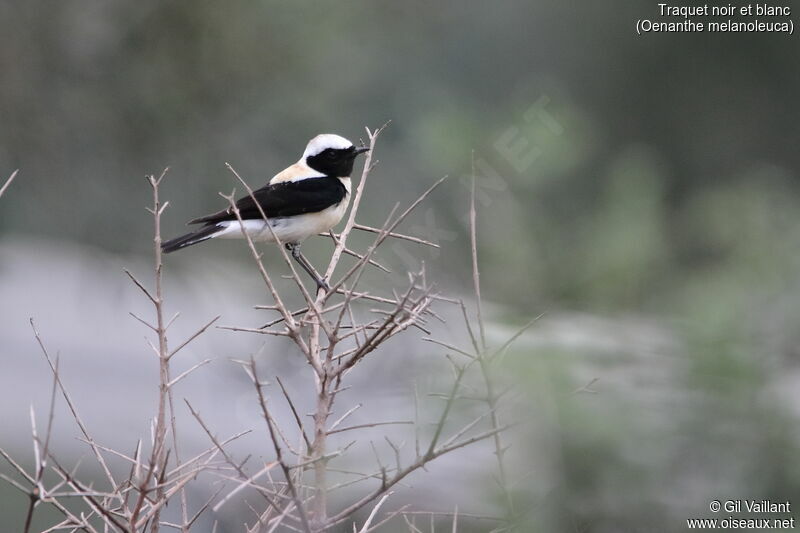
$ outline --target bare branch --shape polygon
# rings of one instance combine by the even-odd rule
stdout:
[[[155,332],[157,332],[157,328],[151,324],[134,313],[133,312],[129,312],[130,315],[138,321],[150,329]]]
[[[172,387],[181,380],[197,369],[211,362],[211,359],[206,359],[194,365],[176,377],[171,380],[167,385],[168,387]]]
[[[253,486],[258,479],[269,472],[273,468],[278,465],[277,460],[266,464],[265,466],[255,474],[252,475],[241,481],[240,484],[229,493],[219,502],[213,507],[213,511],[217,512],[234,496],[240,492],[240,491],[249,486]]]
[[[439,345],[447,348],[455,352],[465,356],[471,359],[475,359],[476,357],[475,355],[470,353],[451,344],[431,338],[422,338],[421,340]]]
[[[363,255],[356,252],[346,247],[343,249],[343,253],[350,256],[355,257],[358,259],[363,259]],[[334,242],[334,244],[338,244],[339,242],[338,236],[331,230],[326,233],[321,233],[317,235],[322,236],[327,236],[331,238]],[[370,258],[369,264],[376,267],[381,270],[387,273],[392,273],[389,269],[377,262],[371,259]]]
[[[253,377],[253,381],[257,392],[259,401],[265,421],[269,431],[269,435],[274,447],[276,458],[284,473],[285,478],[299,515],[305,532],[311,533],[311,529],[304,508],[303,504],[300,500],[298,493],[293,481],[289,467],[283,460],[281,448],[276,436],[271,417],[267,408],[266,401],[263,394],[262,388],[257,376],[257,371],[254,359],[251,359],[251,369]]]
[[[383,234],[379,236],[370,248],[365,258],[369,257],[380,244],[382,244],[390,233],[423,201],[448,177],[444,176],[436,182],[422,194],[402,213],[388,226]],[[362,267],[363,260],[360,260],[345,274],[339,282],[332,286],[332,293]],[[344,231],[343,230],[340,240],[346,237]]]
[[[5,182],[3,186],[0,189],[0,197],[2,197],[5,192],[11,184],[15,178],[19,171],[19,169],[16,169],[9,177]]]
[[[307,449],[311,449],[311,443],[305,431],[302,421],[296,408],[283,383],[277,375],[276,380],[279,385],[286,400],[290,408],[303,438],[305,442]]]
[[[156,299],[150,292],[131,272],[126,269],[122,269],[125,273],[131,280],[146,296],[154,305],[156,303]]]
[[[402,420],[400,421],[392,421],[382,422],[368,423],[351,426],[346,427],[337,429],[332,429],[328,431],[329,435],[343,432],[355,430],[386,425],[410,425],[414,423],[413,421],[408,421]]]
[[[237,472],[241,479],[249,479],[242,466],[236,463],[224,449],[224,444],[219,442],[217,438],[212,433],[199,414],[192,406],[187,399],[183,399],[191,413],[201,426],[206,434],[215,446],[217,452],[221,454],[227,463],[233,467]],[[278,512],[280,512],[280,508],[267,491],[260,487],[256,487],[258,492],[264,497],[268,504],[274,508]]]
[[[383,496],[373,508],[364,524],[358,533],[366,533],[370,530],[370,525],[375,517],[380,508],[383,504],[392,494],[392,492],[389,492]]]
[[[361,408],[364,404],[358,404],[348,410],[338,419],[331,425],[328,434],[329,434],[342,422],[353,413],[357,410]]]
[[[54,375],[54,379],[57,383],[71,413],[83,436],[90,445],[96,459],[101,466],[103,471],[111,486],[118,486],[99,449],[95,444],[82,420],[78,414],[77,410],[59,375],[58,375],[56,366],[50,356],[32,319],[30,319],[30,323],[39,346],[50,368]]]
[[[476,300],[477,312],[482,351],[486,350],[485,328],[482,313],[482,308],[480,284],[480,275],[478,267],[478,261],[476,227],[477,212],[475,202],[475,183],[476,179],[474,161],[474,151],[472,157],[472,176],[469,218],[470,216],[470,236],[472,265],[473,281]]]
[[[441,247],[437,244],[421,238],[415,237],[393,232],[389,232],[388,237],[389,237],[416,243],[439,249]],[[373,233],[380,233],[380,229],[360,224],[355,224],[353,229]]]
[[[490,360],[494,358],[503,354],[514,342],[518,338],[526,331],[536,322],[541,319],[544,315],[544,313],[532,318],[532,319],[513,334],[508,340],[491,354],[488,357]]]
[[[176,354],[182,349],[189,344],[199,336],[201,335],[222,316],[218,315],[211,320],[194,333],[185,341],[176,348],[170,352],[167,357],[172,358]]]
[[[487,431],[470,438],[448,446],[444,446],[436,450],[431,454],[427,454],[410,465],[385,482],[385,486],[380,487],[344,509],[328,520],[330,526],[340,523],[344,520],[376,498],[382,495],[390,488],[398,483],[403,479],[413,472],[421,468],[429,462],[441,456],[461,448],[488,438],[511,427],[510,425]]]

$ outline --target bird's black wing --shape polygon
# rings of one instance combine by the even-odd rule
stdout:
[[[236,205],[243,220],[263,218],[253,198],[254,196],[268,218],[290,216],[321,211],[342,201],[346,195],[346,190],[343,183],[339,179],[330,177],[305,178],[294,182],[288,181],[265,186],[253,192],[253,197],[248,195],[237,200]],[[200,223],[211,224],[236,219],[233,209],[229,208],[212,214],[192,220],[188,224],[196,224]]]

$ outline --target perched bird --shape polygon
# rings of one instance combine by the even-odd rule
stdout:
[[[369,150],[365,147],[356,147],[348,140],[336,134],[320,134],[309,141],[300,160],[274,176],[267,185],[236,201],[245,231],[254,241],[276,242],[275,237],[290,251],[294,259],[312,276],[319,287],[329,290],[327,283],[316,275],[312,267],[300,252],[300,243],[312,235],[328,231],[341,220],[349,204],[351,184],[350,177],[356,156]],[[195,231],[162,243],[162,252],[169,253],[214,238],[243,238],[241,225],[231,207],[218,212],[192,220],[187,224],[203,224]],[[267,225],[262,216],[259,206],[266,216],[272,231]]]

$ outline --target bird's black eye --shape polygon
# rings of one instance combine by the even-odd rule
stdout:
[[[334,159],[336,156],[337,155],[335,151],[330,149],[329,149],[327,150],[326,151],[326,157],[329,159]]]

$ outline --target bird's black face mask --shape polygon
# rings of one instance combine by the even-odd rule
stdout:
[[[348,177],[351,175],[355,158],[360,154],[368,150],[367,148],[357,148],[352,146],[345,149],[338,149],[328,148],[316,155],[307,157],[306,163],[313,169],[329,177]]]

